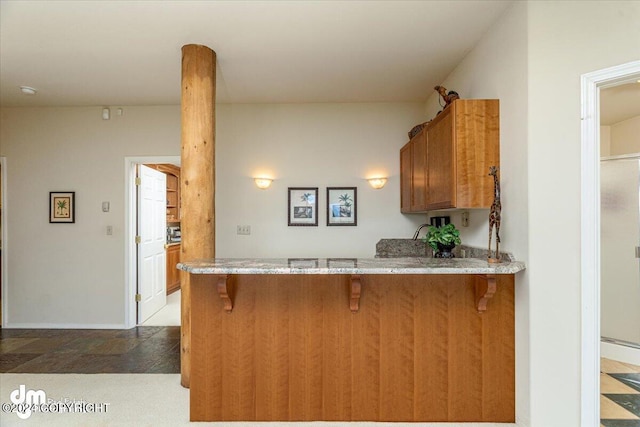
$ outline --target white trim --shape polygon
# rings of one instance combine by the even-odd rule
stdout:
[[[125,157],[125,202],[124,206],[125,222],[125,268],[124,275],[125,285],[124,289],[125,307],[125,324],[128,329],[137,326],[136,307],[135,301],[137,268],[135,240],[136,224],[136,214],[135,167],[137,164],[154,163],[175,163],[181,160],[180,156],[141,156],[137,157]]]
[[[610,342],[601,342],[600,348],[601,356],[610,359],[638,366],[640,366],[640,348],[635,348]]]
[[[0,281],[1,279],[2,309],[2,317],[1,321],[2,327],[7,327],[8,311],[8,268],[7,255],[8,241],[7,237],[8,233],[7,220],[7,206],[6,202],[7,198],[7,166],[6,157],[0,157],[0,184],[1,188],[0,205],[2,212],[0,216],[0,222],[1,234],[0,238],[2,243],[2,256],[0,262],[2,271]]]
[[[599,135],[600,126],[599,93],[600,89],[636,81],[640,76],[640,60],[630,63],[605,69],[582,75],[581,80],[582,104],[581,171],[581,274],[582,278],[581,289],[582,300],[581,325],[581,426],[600,426],[599,379],[600,339],[600,186],[600,158]]]
[[[92,329],[129,329],[123,324],[85,324],[87,323],[78,324],[74,323],[70,324],[61,324],[39,323],[12,323],[5,326],[3,324],[3,328],[22,329]]]
[[[614,156],[602,157],[601,156],[600,161],[609,161],[625,159],[640,159],[640,153],[634,153],[632,154],[616,155]]]

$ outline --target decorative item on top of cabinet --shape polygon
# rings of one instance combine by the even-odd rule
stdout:
[[[444,108],[448,107],[452,102],[460,98],[458,93],[456,91],[450,90],[452,91],[447,91],[447,89],[442,86],[435,86],[434,89],[435,90],[439,93],[440,97],[444,100],[445,104],[443,107],[441,103],[440,105]]]
[[[493,182],[486,172],[490,165],[498,167],[500,163],[499,144],[499,100],[456,99],[428,124],[400,150],[401,188],[401,211],[405,213],[454,208],[490,208],[493,198]]]
[[[408,133],[409,140],[410,139],[411,139],[419,133],[429,122],[424,122],[413,127]]]

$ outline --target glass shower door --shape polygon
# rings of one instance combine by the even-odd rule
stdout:
[[[601,336],[605,339],[640,347],[640,261],[637,257],[637,248],[640,244],[640,158],[635,157],[601,160]]]

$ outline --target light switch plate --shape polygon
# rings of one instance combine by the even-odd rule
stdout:
[[[237,225],[237,234],[240,235],[250,235],[251,233],[251,226],[249,225]]]

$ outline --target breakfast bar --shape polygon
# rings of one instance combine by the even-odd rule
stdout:
[[[493,264],[478,258],[443,259],[421,258],[370,258],[208,259],[181,263],[177,266],[191,275],[191,360],[190,415],[191,421],[423,421],[515,422],[514,276],[525,267],[518,261]]]

